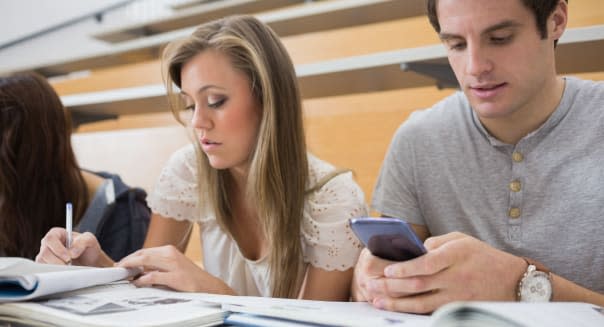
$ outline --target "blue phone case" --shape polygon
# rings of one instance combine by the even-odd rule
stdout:
[[[408,223],[400,219],[394,218],[385,218],[358,218],[350,219],[351,227],[354,232],[357,236],[371,252],[372,254],[381,258],[393,261],[403,261],[415,258],[427,252],[423,244]]]

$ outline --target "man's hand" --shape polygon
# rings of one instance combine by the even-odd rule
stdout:
[[[359,277],[355,276],[355,281],[358,285],[362,296],[378,308],[395,311],[418,313],[428,313],[451,301],[464,300],[499,301],[512,301],[516,299],[516,287],[527,266],[526,262],[521,258],[496,249],[477,239],[458,232],[454,232],[441,236],[428,238],[425,242],[428,253],[415,259],[403,262],[392,263],[386,266],[381,277],[377,271],[380,267],[375,259],[359,259]]]
[[[382,259],[372,255],[370,251],[366,248],[362,250],[362,251],[358,259],[354,272],[352,290],[352,296],[354,301],[363,301],[372,302],[374,298],[374,293],[368,288],[372,281],[378,279],[384,279],[384,269],[388,266],[394,263],[394,262]]]

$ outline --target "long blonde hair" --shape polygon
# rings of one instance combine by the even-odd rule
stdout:
[[[305,191],[308,175],[308,166],[300,96],[294,68],[289,55],[277,36],[270,28],[251,16],[232,16],[201,25],[186,39],[173,42],[166,47],[163,54],[163,74],[173,113],[176,119],[180,121],[181,101],[172,86],[181,87],[181,70],[184,64],[201,52],[210,49],[219,51],[228,57],[235,68],[245,73],[249,80],[253,94],[262,107],[262,115],[256,144],[250,155],[250,167],[246,189],[246,198],[255,205],[261,226],[269,245],[269,262],[273,297],[297,297],[304,273],[302,257],[301,230]],[[228,171],[213,169],[206,156],[202,154],[197,142],[198,171],[200,194],[200,203],[209,203],[220,226],[230,235],[234,221],[232,215],[232,205],[227,187]]]

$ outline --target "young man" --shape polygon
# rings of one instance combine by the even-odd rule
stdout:
[[[448,58],[463,91],[447,98],[430,109],[413,114],[397,131],[387,155],[374,193],[373,207],[386,216],[400,217],[410,222],[428,249],[427,254],[413,260],[397,263],[380,259],[364,250],[356,267],[353,291],[355,300],[365,300],[380,308],[405,312],[428,313],[451,301],[462,300],[584,301],[604,305],[604,252],[601,247],[604,240],[604,128],[604,84],[556,76],[554,43],[563,35],[567,21],[567,3],[563,0],[428,0],[430,20],[448,51]]]

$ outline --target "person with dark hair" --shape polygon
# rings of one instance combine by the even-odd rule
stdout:
[[[138,286],[160,285],[183,291],[323,300],[349,300],[353,269],[362,247],[350,228],[348,218],[368,215],[363,193],[349,170],[338,169],[307,152],[303,123],[301,98],[293,64],[278,36],[265,24],[250,16],[232,16],[202,24],[188,37],[170,43],[163,52],[165,81],[175,118],[190,132],[194,143],[175,152],[163,170],[149,201],[154,214],[144,248],[120,261],[119,266],[144,268],[144,274],[133,282]],[[48,234],[40,258],[61,263],[74,258],[94,258],[81,263],[96,266],[111,266],[115,263],[105,258],[93,239],[75,239],[73,247],[79,252],[69,252],[63,247],[64,231]],[[183,255],[194,222],[199,226],[203,252],[203,269]]]
[[[446,48],[449,61],[462,90],[426,110],[415,112],[396,132],[380,172],[372,202],[374,209],[386,216],[399,217],[410,222],[428,250],[425,255],[403,262],[381,260],[364,249],[356,266],[353,286],[353,298],[387,310],[422,313],[432,312],[445,303],[461,300],[506,301],[580,301],[604,305],[604,253],[598,245],[604,241],[604,175],[603,162],[604,83],[557,76],[555,62],[555,45],[565,30],[568,17],[566,0],[428,0],[428,17]]]
[[[24,257],[34,259],[40,248],[40,241],[51,227],[64,226],[66,202],[71,202],[73,206],[74,225],[79,232],[93,231],[101,241],[101,246],[116,260],[142,247],[150,213],[144,201],[144,191],[128,188],[117,175],[90,172],[81,169],[78,165],[71,146],[71,124],[70,117],[51,85],[41,76],[34,73],[24,73],[0,78],[0,255]],[[122,199],[124,192],[136,193],[139,200],[132,203],[136,213],[134,218]],[[124,224],[137,231],[125,236]]]

